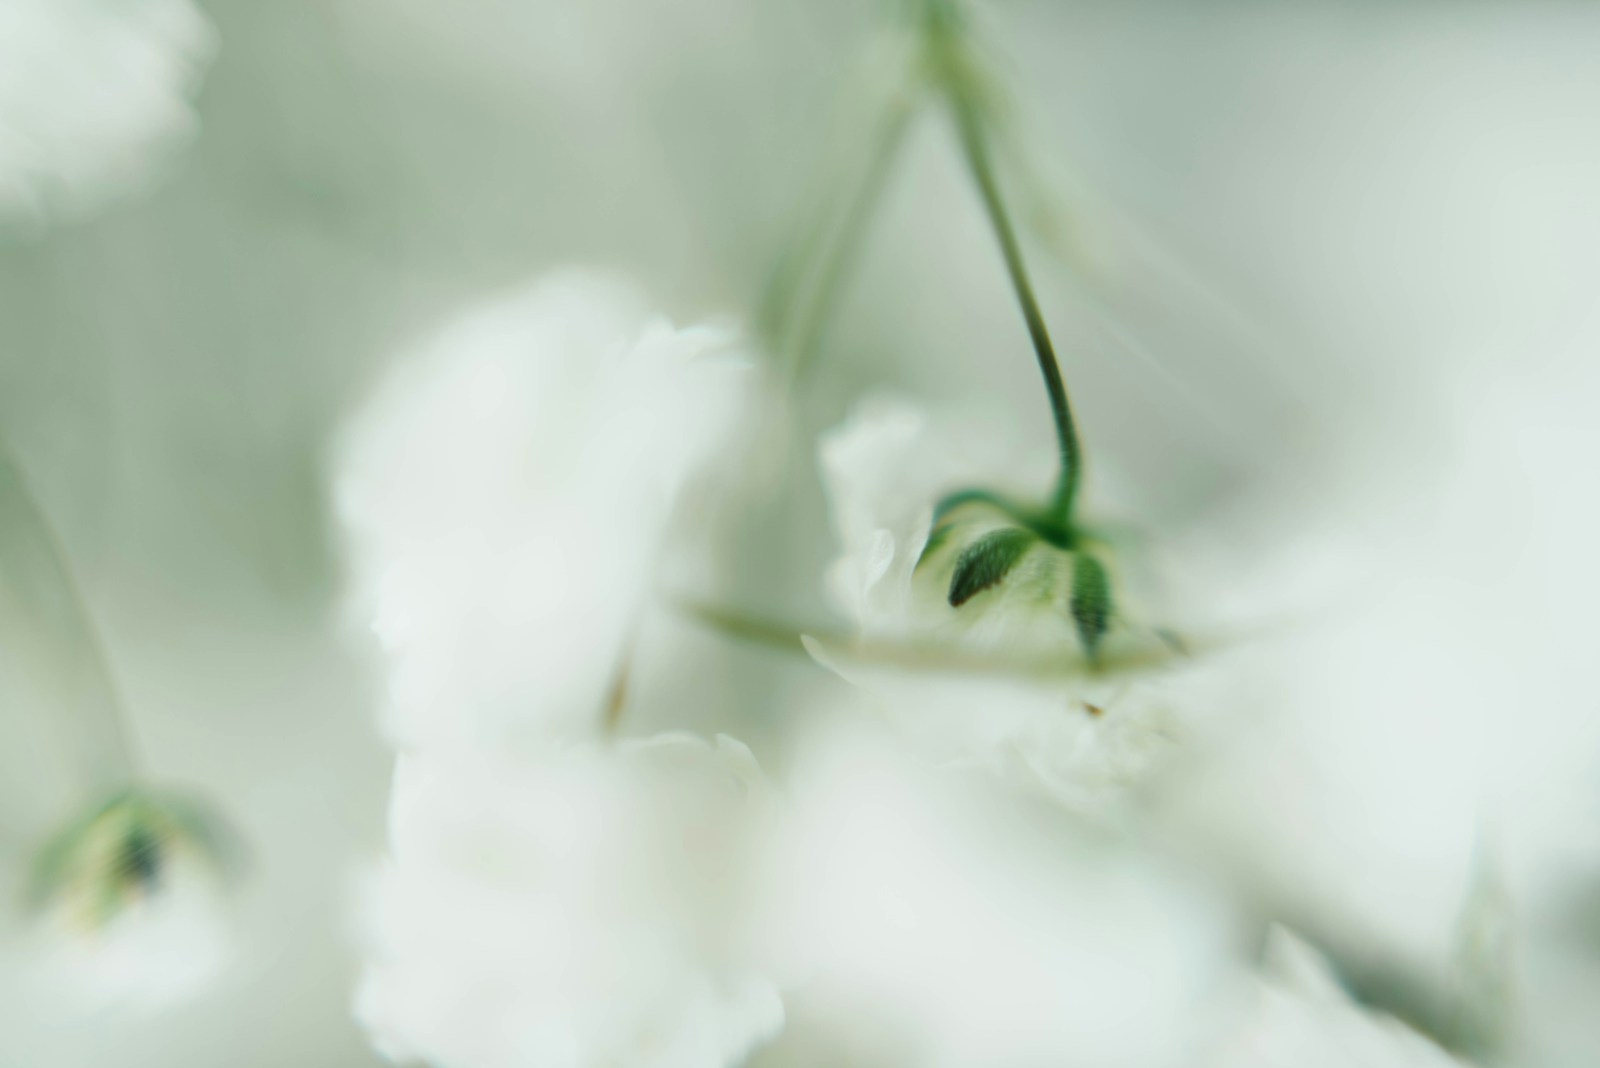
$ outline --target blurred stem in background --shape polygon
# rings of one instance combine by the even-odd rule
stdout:
[[[810,287],[809,297],[781,335],[780,354],[790,383],[800,379],[819,347],[839,294],[858,260],[873,215],[879,203],[915,110],[909,96],[899,96],[890,103],[875,135],[872,153],[843,211],[842,217],[832,232],[832,239]]]
[[[136,762],[126,716],[104,646],[67,557],[64,546],[8,448],[0,442],[0,633],[6,636],[10,654],[25,661],[17,665],[30,671],[52,707],[71,719],[84,755],[86,787],[93,792],[110,792],[128,787],[136,777]]]
[[[775,264],[757,304],[756,325],[781,365],[787,382],[792,385],[804,375],[819,346],[837,299],[858,260],[866,235],[900,151],[921,93],[914,57],[896,48],[886,57],[875,51],[866,57],[864,68],[845,91],[841,111],[850,112],[866,98],[866,129],[844,150],[843,157],[823,164],[812,210],[803,212],[797,231]]]
[[[39,849],[28,889],[30,907],[39,911],[64,910],[79,932],[91,933],[103,929],[128,908],[168,885],[174,865],[189,857],[210,876],[236,866],[243,853],[226,822],[202,802],[153,790],[140,775],[124,706],[118,695],[107,654],[61,541],[10,452],[0,442],[0,650],[35,689],[37,713],[65,720],[83,754],[85,802]]]
[[[971,649],[953,641],[932,639],[866,639],[857,635],[744,611],[735,607],[680,596],[673,604],[681,616],[728,638],[780,652],[806,656],[824,663],[839,661],[863,666],[898,670],[938,672],[948,676],[992,676],[1050,682],[1081,678],[1091,673],[1102,678],[1123,674],[1135,674],[1162,667],[1238,639],[1236,635],[1218,633],[1180,641],[1165,632],[1141,646],[1122,650],[1116,656],[1096,658]]]

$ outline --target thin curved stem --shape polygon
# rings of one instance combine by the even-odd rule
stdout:
[[[793,321],[789,331],[785,363],[789,381],[797,381],[814,357],[846,281],[859,260],[871,222],[898,157],[914,108],[910,100],[898,96],[889,106],[873,141],[872,151],[860,179],[834,231],[834,237],[817,272],[808,303]]]
[[[780,340],[787,335],[789,322],[795,310],[807,271],[807,265],[815,259],[827,230],[826,220],[835,214],[834,203],[838,198],[825,198],[809,221],[801,227],[797,238],[783,249],[773,266],[760,295],[753,319],[762,336],[770,342]]]
[[[1219,635],[1184,641],[1163,632],[1151,632],[1147,641],[1091,660],[1075,652],[1064,651],[1022,655],[1004,650],[980,650],[953,643],[867,638],[824,627],[805,626],[780,619],[749,614],[739,609],[692,599],[679,599],[673,604],[684,616],[728,638],[785,653],[883,668],[971,675],[1023,676],[1041,679],[1062,679],[1093,675],[1104,676],[1147,671],[1164,666],[1238,638]]]
[[[1073,413],[1053,345],[1026,268],[1016,233],[1007,211],[992,164],[980,117],[970,97],[956,88],[946,93],[965,160],[976,184],[999,245],[1005,265],[1022,312],[1049,397],[1060,449],[1061,471],[1053,499],[1054,511],[1063,520],[1071,515],[1081,477],[1082,462],[1081,445]]]
[[[676,602],[675,606],[681,613],[714,631],[728,637],[788,653],[805,655],[804,635],[819,633],[817,629],[754,615],[729,607],[703,601],[683,599]]]
[[[40,660],[57,660],[64,703],[81,713],[88,710],[94,721],[83,724],[93,744],[89,772],[96,786],[124,785],[136,777],[136,762],[124,705],[119,696],[109,658],[80,587],[75,580],[64,545],[4,443],[0,441],[0,600],[11,599],[19,604],[28,636],[44,641]]]

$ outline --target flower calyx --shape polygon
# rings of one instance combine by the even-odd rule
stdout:
[[[962,610],[991,591],[1005,589],[1018,598],[1048,602],[1070,621],[1079,646],[1090,664],[1096,664],[1102,643],[1117,618],[1109,561],[1111,547],[1105,539],[1051,509],[1036,507],[988,490],[970,489],[947,494],[935,506],[928,536],[914,569],[920,574],[950,570],[945,598],[952,609]]]
[[[35,908],[61,910],[74,925],[86,931],[100,930],[137,904],[163,892],[179,866],[202,870],[218,878],[232,867],[238,852],[233,832],[208,806],[185,797],[137,788],[121,791],[50,838],[40,853],[31,881],[30,902]]]

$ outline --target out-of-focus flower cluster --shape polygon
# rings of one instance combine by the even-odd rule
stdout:
[[[390,805],[391,855],[368,884],[370,961],[357,995],[356,1014],[383,1052],[397,1059],[504,1068],[533,1064],[717,1065],[735,1063],[783,1023],[779,995],[729,944],[729,919],[740,907],[738,875],[762,828],[764,787],[749,751],[733,740],[663,735],[611,747],[594,741],[519,759],[477,750],[441,753],[425,747],[399,758]]]
[[[120,793],[58,833],[42,850],[33,879],[32,895],[41,920],[26,948],[30,996],[49,1011],[70,1013],[159,1008],[190,996],[216,977],[224,964],[231,936],[224,877],[239,858],[230,832],[202,803],[183,797],[132,789]]]
[[[379,1048],[393,1056],[471,1068],[548,1064],[724,1065],[736,1063],[782,1024],[782,1002],[734,936],[767,799],[759,768],[742,744],[675,734],[620,741],[616,729],[634,699],[627,679],[658,568],[672,543],[679,496],[732,434],[755,374],[730,333],[710,327],[675,328],[628,282],[591,271],[548,276],[469,313],[441,331],[382,386],[348,439],[339,490],[365,606],[385,660],[391,733],[400,752],[390,809],[391,855],[367,883],[369,962],[355,1005]]]
[[[590,269],[547,273],[465,309],[400,353],[337,442],[333,496],[346,550],[350,615],[371,642],[385,744],[394,750],[385,853],[363,872],[353,909],[362,963],[352,1013],[382,1056],[444,1068],[728,1068],[745,1063],[1008,1068],[1077,1064],[1137,1068],[1405,1068],[1529,1063],[1584,1031],[1600,972],[1592,928],[1600,879],[1574,859],[1592,763],[1595,730],[1557,685],[1529,684],[1529,666],[1552,664],[1536,614],[1581,633],[1590,606],[1536,567],[1470,585],[1438,561],[1456,552],[1482,572],[1523,545],[1515,512],[1485,517],[1480,484],[1436,487],[1441,520],[1392,509],[1403,530],[1371,534],[1367,497],[1319,471],[1312,513],[1251,574],[1223,549],[1206,595],[1255,606],[1292,604],[1290,579],[1327,578],[1355,603],[1257,644],[1187,632],[1145,599],[1137,545],[1077,507],[1084,467],[1064,386],[989,156],[1007,112],[958,0],[919,0],[894,7],[879,157],[860,161],[861,199],[799,242],[818,255],[759,344],[726,322],[681,326],[629,277]],[[766,366],[802,367],[848,265],[816,250],[853,244],[911,119],[924,103],[948,113],[1046,379],[1062,464],[1055,477],[1004,428],[890,395],[868,399],[774,465],[754,456],[749,429],[798,437],[803,388],[776,404]],[[0,1],[0,216],[71,217],[144,184],[194,128],[193,93],[210,51],[208,22],[188,0]],[[127,774],[42,851],[36,981],[102,1004],[166,1004],[208,983],[222,957],[224,838],[206,813]],[[716,524],[749,518],[704,506],[754,481],[780,482],[814,462],[835,545],[820,585],[841,626],[744,613],[693,587],[708,548],[736,541]],[[1564,502],[1550,528],[1580,527],[1581,441],[1524,432],[1522,465],[1474,422],[1455,443],[1529,499]],[[816,686],[799,694],[741,672],[741,737],[640,727],[698,721],[686,706],[734,673],[705,646],[753,640],[783,647]],[[1444,877],[1373,905],[1370,882],[1311,808],[1348,806],[1371,819],[1362,857],[1427,842]],[[1510,728],[1479,722],[1491,790],[1464,771],[1467,729],[1434,708],[1484,719],[1480,677],[1531,697]],[[1467,408],[1581,418],[1488,382]],[[1292,784],[1330,765],[1292,751],[1309,738],[1375,782]],[[57,586],[48,529],[7,529]],[[431,10],[413,14],[467,52],[474,34]],[[1244,506],[1194,538],[1226,540],[1259,517]],[[1391,816],[1394,798],[1444,787],[1450,797]],[[1540,907],[1537,925],[1518,917],[1511,870]],[[489,51],[520,73],[527,55],[514,34]],[[1448,615],[1465,621],[1451,644],[1422,633]],[[1491,665],[1468,678],[1453,669],[1462,649]],[[788,568],[799,553],[770,553],[756,566]],[[1522,1002],[1525,976],[1556,996]],[[704,628],[698,643],[652,624]],[[1549,557],[1583,555],[1552,536]],[[678,689],[656,687],[664,660]]]
[[[669,325],[630,284],[605,274],[566,271],[472,309],[401,360],[352,425],[341,452],[337,495],[349,538],[356,606],[378,641],[390,736],[399,751],[389,808],[389,853],[364,880],[358,913],[366,959],[354,1012],[387,1057],[454,1068],[624,1065],[723,1068],[750,1058],[828,1056],[843,1063],[1014,1066],[1063,1063],[1254,1066],[1285,1044],[1321,1049],[1355,1041],[1380,1064],[1446,1063],[1448,1055],[1399,1024],[1370,1017],[1334,990],[1253,981],[1247,920],[1212,876],[1132,828],[1174,745],[1164,672],[1090,673],[1071,617],[1039,608],[1026,566],[958,612],[949,604],[950,560],[920,566],[934,521],[931,503],[955,481],[1017,469],[931,429],[933,418],[904,402],[870,404],[822,442],[820,456],[841,548],[828,584],[855,633],[806,637],[813,654],[855,686],[795,709],[776,777],[730,737],[630,736],[629,719],[657,698],[631,685],[630,666],[651,652],[647,615],[672,609],[657,580],[684,546],[683,492],[715,468],[758,389],[734,334]],[[1121,609],[1106,634],[1144,625]],[[1077,669],[1050,674],[1052,648]]]
[[[10,0],[0,7],[0,218],[79,214],[148,181],[162,169],[173,147],[189,141],[198,126],[190,100],[213,48],[211,25],[190,0]]]

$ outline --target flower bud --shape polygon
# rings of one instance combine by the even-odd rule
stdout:
[[[39,914],[43,985],[58,988],[64,1000],[99,1007],[134,1003],[147,1007],[179,1000],[197,989],[221,965],[226,937],[222,892],[235,848],[231,833],[211,810],[189,799],[132,788],[111,798],[57,834],[42,850],[34,874],[30,901]]]

